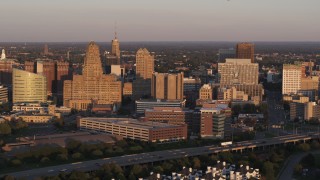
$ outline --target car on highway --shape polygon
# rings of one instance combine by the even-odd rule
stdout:
[[[47,171],[49,172],[48,173],[55,171],[52,169]]]
[[[61,169],[60,172],[65,172],[69,169]]]

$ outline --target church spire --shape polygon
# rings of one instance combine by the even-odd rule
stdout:
[[[115,22],[115,39],[117,39],[117,22]]]

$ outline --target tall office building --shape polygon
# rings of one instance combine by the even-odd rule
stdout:
[[[22,70],[13,68],[13,103],[20,102],[46,102],[47,100],[47,84],[46,77],[41,75]]]
[[[136,79],[133,83],[133,95],[135,99],[139,99],[143,96],[147,96],[151,94],[151,83],[152,75],[154,71],[154,56],[145,48],[141,48],[137,51],[136,56]]]
[[[55,70],[56,74],[56,84],[55,82],[56,87],[56,91],[55,91],[58,95],[62,97],[63,93],[63,84],[64,80],[69,80],[70,78],[69,62],[68,62],[58,61],[60,62],[56,62],[55,66],[56,66]]]
[[[46,45],[45,43],[44,48],[43,54],[45,55],[49,55],[49,49],[47,43]]]
[[[251,59],[251,63],[254,63],[254,44],[250,43],[238,43],[236,47],[236,55],[238,59]]]
[[[121,64],[120,59],[120,44],[118,39],[117,38],[117,34],[115,31],[115,37],[111,42],[111,52],[110,54],[106,54],[106,61],[105,65],[108,66],[115,65],[119,65]]]
[[[117,34],[115,31],[115,37],[112,41],[112,45],[111,54],[115,56],[119,59],[120,59],[120,46],[119,42],[117,38]]]
[[[298,64],[284,64],[283,67],[283,71],[282,90],[282,94],[294,94],[298,92],[301,88],[301,77],[302,75],[301,64],[297,63]]]
[[[176,100],[182,100],[183,98],[183,79],[184,77],[183,72],[175,74],[161,73],[157,73],[157,72],[153,74],[152,79],[151,92],[151,96],[156,99]]]
[[[226,59],[226,63],[218,63],[218,71],[221,77],[220,82],[221,86],[235,84],[245,84],[247,85],[258,84],[258,82],[259,68],[257,63],[251,63],[251,59]]]
[[[199,99],[202,100],[212,100],[213,91],[212,88],[209,84],[205,84],[200,88],[199,93]]]
[[[226,63],[218,63],[218,71],[220,75],[220,88],[230,88],[235,87],[238,92],[243,91],[244,94],[248,95],[249,98],[250,96],[250,100],[253,100],[257,102],[261,101],[264,93],[262,85],[258,83],[259,73],[259,68],[257,63],[251,63],[251,59],[226,59]]]
[[[8,102],[8,88],[3,85],[0,85],[0,104],[7,102]]]
[[[87,48],[86,54],[83,67],[82,75],[74,75],[72,80],[68,80],[64,81],[64,89],[63,94],[64,102],[64,106],[81,110],[86,110],[94,104],[105,105],[115,104],[120,105],[122,96],[122,88],[121,81],[117,81],[117,77],[114,75],[103,75],[102,65],[100,57],[99,46],[94,43],[95,42],[90,42]]]

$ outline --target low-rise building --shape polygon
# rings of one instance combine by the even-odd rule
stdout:
[[[192,133],[193,123],[194,125],[193,120],[194,122],[193,115],[194,111],[189,109],[186,109],[178,107],[155,107],[152,109],[146,109],[145,112],[145,118],[149,121],[159,122],[172,124],[181,125],[187,124],[188,126],[188,131]]]
[[[161,123],[146,121],[140,121],[135,119],[125,118],[98,118],[90,117],[88,118],[81,118],[77,119],[77,125],[80,130],[86,130],[123,136],[125,138],[133,139],[143,141],[157,142],[158,141],[162,142],[167,141],[175,141],[180,140],[187,139],[187,125],[176,125]]]
[[[155,107],[178,107],[182,108],[185,107],[186,101],[187,100],[168,100],[150,99],[140,99],[142,100],[137,100],[135,101],[136,105],[136,112],[138,115],[142,115],[144,114],[146,109],[152,109]]]
[[[43,115],[40,114],[36,115],[20,115],[19,118],[20,118],[24,121],[28,123],[48,123],[51,119],[52,121],[53,116],[51,115]]]

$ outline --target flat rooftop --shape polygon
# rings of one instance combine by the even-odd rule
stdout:
[[[89,117],[87,118],[81,118],[80,120],[94,121],[96,122],[112,124],[119,125],[123,125],[129,127],[137,128],[150,129],[168,128],[173,127],[179,127],[179,125],[175,125],[164,123],[155,122],[149,121],[140,121],[136,119],[126,118],[95,118]]]

